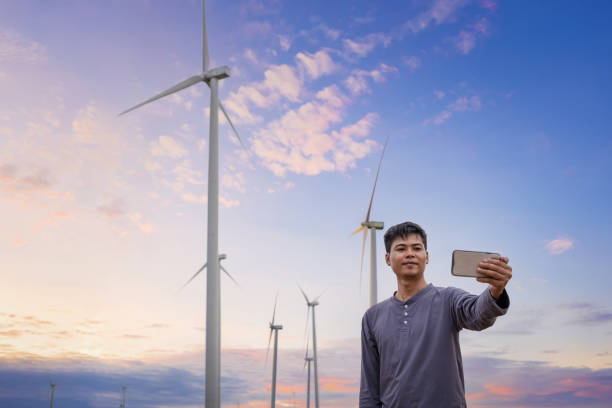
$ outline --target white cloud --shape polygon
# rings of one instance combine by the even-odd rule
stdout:
[[[382,44],[385,48],[389,45],[391,41],[391,37],[381,33],[374,33],[365,37],[353,40],[349,39],[344,39],[343,42],[345,50],[360,57],[364,57],[372,51],[376,47]]]
[[[249,61],[254,64],[258,64],[258,61],[254,51],[252,49],[248,48],[247,48],[244,53],[244,57]]]
[[[85,108],[81,109],[77,112],[76,116],[72,122],[72,129],[76,140],[81,143],[102,145],[100,144],[106,144],[112,140],[116,141],[119,138],[117,132],[111,129],[108,125],[110,121],[108,117],[98,108],[93,103],[89,103]]]
[[[236,190],[242,193],[246,193],[246,178],[244,173],[240,172],[232,173],[228,172],[224,172],[221,178],[221,184],[223,187]]]
[[[548,252],[553,255],[558,255],[571,249],[574,247],[574,242],[569,238],[557,238],[546,243],[545,247]]]
[[[403,62],[409,69],[412,73],[414,71],[421,66],[422,62],[421,61],[418,57],[414,56],[411,56],[407,57],[403,57],[402,60]]]
[[[433,92],[437,99],[441,100],[442,99],[446,96],[446,93],[442,91],[438,90],[434,90],[434,92]]]
[[[149,223],[142,220],[142,218],[141,214],[137,213],[132,213],[127,215],[127,218],[134,224],[143,232],[148,234],[152,232],[153,228],[152,224]]]
[[[183,157],[187,155],[187,150],[177,141],[171,137],[162,135],[163,136],[159,136],[158,140],[150,143],[150,151],[153,156],[163,157],[178,158]]]
[[[24,37],[18,33],[2,30],[0,33],[0,62],[30,62],[28,63],[43,61],[46,57],[46,51],[44,46],[37,42]]]
[[[476,43],[476,38],[475,33],[463,30],[453,40],[457,49],[463,54],[466,55],[475,47]]]
[[[264,72],[265,79],[260,82],[256,82],[242,86],[235,92],[231,93],[224,103],[227,109],[231,111],[232,121],[236,123],[255,124],[260,122],[264,119],[251,111],[251,107],[266,108],[274,105],[284,98],[292,102],[299,102],[299,97],[302,91],[302,81],[295,72],[295,69],[287,65],[272,66]]]
[[[385,82],[387,77],[383,74],[392,73],[396,73],[398,72],[397,68],[384,64],[380,64],[378,68],[371,71],[359,70],[354,70],[348,78],[344,82],[345,85],[353,95],[356,95],[364,93],[371,93],[367,77],[378,83]]]
[[[481,106],[481,99],[477,96],[473,96],[471,97],[462,97],[457,99],[453,104],[449,105],[449,108],[454,111],[458,111],[462,112],[467,111],[476,111],[480,110]]]
[[[290,40],[285,36],[279,36],[280,46],[283,51],[287,51],[290,49],[291,45]]]
[[[267,90],[269,90],[272,94],[277,93],[281,96],[284,97],[292,102],[299,102],[299,98],[302,83],[296,74],[294,68],[284,64],[283,65],[270,67],[264,74],[265,79],[264,84]]]
[[[456,11],[468,4],[469,0],[434,0],[434,1],[424,3],[429,5],[428,9],[417,16],[407,21],[403,28],[413,33],[417,33],[423,30],[433,23],[437,25],[454,20]]]
[[[441,113],[436,116],[433,120],[433,122],[435,125],[439,125],[443,123],[447,120],[452,116],[452,113],[448,111],[442,111]]]
[[[296,56],[299,65],[308,73],[311,78],[315,79],[323,75],[331,74],[333,72],[338,68],[326,51],[321,50],[313,54],[299,52]]]
[[[354,165],[355,160],[364,156],[370,151],[375,142],[370,140],[362,140],[369,135],[369,130],[375,115],[369,114],[363,119],[352,125],[346,126],[337,131],[330,130],[331,126],[342,121],[342,113],[350,100],[334,85],[317,92],[317,100],[302,104],[299,108],[289,111],[281,118],[272,122],[264,129],[257,131],[253,146],[254,153],[261,158],[264,165],[278,176],[284,176],[288,171],[299,174],[316,175],[323,171],[342,171]]]
[[[454,102],[450,104],[441,112],[432,119],[426,119],[423,123],[423,125],[427,125],[432,122],[435,125],[439,125],[445,122],[453,116],[453,112],[470,112],[479,111],[482,105],[479,97],[475,95],[470,97],[460,97]],[[445,94],[440,91],[433,91],[439,99],[443,98]]]

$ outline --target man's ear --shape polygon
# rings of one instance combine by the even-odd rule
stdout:
[[[385,260],[387,265],[390,266],[390,255],[391,254],[387,253],[385,255]]]
[[[426,264],[428,264],[429,258],[429,254],[427,250],[426,252]]]

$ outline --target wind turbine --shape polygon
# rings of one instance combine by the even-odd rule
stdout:
[[[219,267],[235,284],[239,286],[238,282],[234,279],[224,267],[220,264],[221,260],[223,260],[227,258],[227,254],[219,254],[218,257]],[[183,289],[185,287],[203,271],[207,266],[208,262],[206,262],[203,266],[198,269],[194,275],[179,289],[179,291]]]
[[[125,408],[126,404],[126,392],[127,388],[126,386],[122,386],[121,390],[122,394],[122,398],[120,406],[120,408]]]
[[[384,222],[372,221],[370,219],[371,210],[377,182],[382,162],[389,138],[387,137],[379,160],[378,167],[365,219],[361,224],[361,226],[350,235],[352,236],[362,231],[363,231],[363,235],[361,259],[360,280],[360,287],[361,287],[364,257],[368,229],[370,232],[370,297],[370,306],[377,304],[377,285],[376,254],[376,230],[380,230],[384,228]]]
[[[278,330],[284,329],[282,325],[275,324],[275,315],[277,303],[278,293],[275,299],[274,309],[272,319],[269,325],[270,331],[267,351],[266,356],[266,363],[268,355],[273,332],[274,334],[274,345],[272,383],[271,390],[271,408],[275,408],[276,390],[277,363],[278,336]]]
[[[314,378],[315,408],[319,408],[319,396],[318,373],[318,366],[316,340],[315,310],[315,306],[319,305],[318,298],[321,296],[319,296],[311,301],[307,296],[301,287],[298,284],[298,286],[306,301],[307,307],[307,311],[306,330],[308,326],[308,321],[310,314],[310,308],[312,308],[312,318],[313,350],[314,372]]]
[[[207,237],[207,260],[218,259],[218,218],[219,196],[219,174],[218,108],[220,108],[244,148],[240,137],[218,97],[218,81],[230,76],[230,68],[225,66],[209,69],[209,53],[207,37],[206,22],[205,0],[202,0],[202,72],[190,77],[145,101],[126,110],[119,115],[122,115],[149,103],[182,90],[200,82],[206,83],[210,89],[209,159],[208,166],[208,192]],[[221,336],[220,289],[219,262],[212,262],[208,269],[206,287],[206,308],[205,381],[205,404],[207,408],[220,408],[220,356]]]
[[[305,360],[304,367],[305,369],[307,366],[307,387],[306,404],[306,408],[310,408],[310,390],[311,368],[311,363],[314,359],[308,355],[308,343],[307,341],[306,353],[304,359]]]
[[[56,384],[53,383],[50,377],[49,378],[49,384],[50,388],[49,392],[50,396],[50,408],[53,408],[54,394]]]

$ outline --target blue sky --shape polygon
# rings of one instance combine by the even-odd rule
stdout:
[[[364,218],[383,142],[389,138],[371,216],[388,226],[411,219],[428,231],[430,259],[426,281],[480,293],[484,286],[449,274],[453,249],[494,250],[509,257],[515,273],[509,287],[511,311],[484,333],[461,333],[470,406],[558,406],[607,406],[610,401],[612,306],[607,292],[612,282],[606,257],[611,237],[610,196],[610,52],[609,4],[591,4],[450,0],[395,2],[296,2],[248,0],[206,3],[212,65],[229,65],[233,76],[221,82],[220,96],[246,144],[248,153],[239,146],[226,123],[221,123],[221,169],[220,250],[229,256],[224,264],[241,285],[222,281],[225,406],[265,406],[270,372],[263,362],[274,295],[279,290],[282,404],[304,404],[303,356],[305,308],[296,283],[314,296],[322,293],[317,319],[322,360],[320,369],[327,406],[354,406],[358,393],[359,323],[368,303],[366,279],[359,285],[361,238],[348,236]],[[63,405],[102,406],[117,398],[123,381],[134,406],[199,407],[203,372],[204,280],[199,278],[179,293],[178,289],[205,260],[208,89],[200,85],[118,118],[117,113],[200,71],[201,26],[199,1],[59,2],[22,1],[0,4],[0,209],[4,214],[0,230],[3,286],[0,290],[0,376],[17,379],[38,401],[46,399],[48,373],[60,377],[65,389],[102,390],[97,398],[70,399],[58,384],[56,396]],[[382,237],[378,236],[379,300],[392,295],[396,282],[383,260]],[[12,406],[31,406],[32,400],[18,404],[17,388],[0,381],[0,399]],[[526,372],[539,372],[543,389],[534,390]],[[169,377],[185,379],[170,391],[161,386]],[[234,387],[239,387],[243,399],[235,402]]]

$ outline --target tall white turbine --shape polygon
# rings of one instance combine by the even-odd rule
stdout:
[[[378,167],[365,219],[361,224],[361,226],[350,235],[352,236],[362,231],[363,231],[363,235],[361,259],[360,280],[360,286],[361,288],[364,256],[368,229],[370,232],[370,292],[369,294],[370,306],[377,304],[377,290],[376,245],[376,230],[380,230],[384,228],[384,222],[370,221],[370,216],[377,182],[382,162],[387,145],[388,137],[387,137],[379,160]]]
[[[270,331],[267,351],[266,356],[266,363],[267,361],[271,339],[274,332],[274,340],[273,363],[272,379],[271,390],[271,408],[275,408],[276,390],[277,364],[278,338],[278,330],[284,329],[282,325],[275,324],[275,316],[276,308],[277,304],[278,294],[276,295],[273,314],[271,322],[269,324]]]
[[[313,350],[314,374],[314,382],[315,404],[315,408],[319,408],[319,395],[318,372],[317,345],[316,340],[315,308],[319,304],[318,300],[319,296],[311,301],[307,296],[301,287],[298,286],[306,301],[307,307],[307,315],[306,328],[308,325],[308,321],[310,313],[312,307],[312,328]]]
[[[54,397],[54,393],[56,385],[56,384],[52,382],[51,378],[49,378],[49,384],[50,388],[49,392],[50,396],[50,408],[53,408]]]
[[[209,55],[206,25],[205,0],[202,0],[202,73],[190,77],[145,101],[121,113],[122,115],[149,103],[182,90],[200,82],[206,83],[210,89],[209,159],[208,168],[208,203],[207,226],[207,260],[218,258],[218,228],[219,180],[218,157],[219,153],[218,130],[218,108],[220,108],[234,131],[240,142],[244,146],[234,126],[218,98],[218,81],[230,76],[230,68],[225,66],[209,69]],[[207,408],[220,408],[220,349],[221,343],[219,262],[212,262],[208,269],[206,285],[206,325],[205,364],[206,368],[205,391],[205,404]]]

